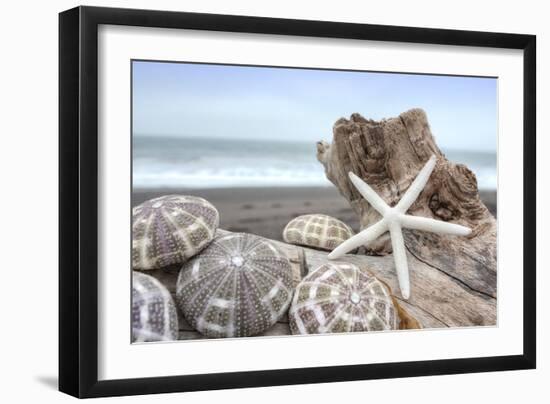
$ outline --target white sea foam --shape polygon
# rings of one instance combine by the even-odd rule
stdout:
[[[182,139],[155,137],[135,137],[133,144],[133,185],[137,188],[198,188],[304,186],[330,186],[331,184],[326,178],[322,165],[317,161],[315,144],[305,143],[298,143],[204,139]],[[489,153],[454,151],[447,151],[446,156],[453,161],[465,164],[476,173],[479,189],[496,189],[497,180],[496,171],[496,155]]]
[[[176,188],[209,188],[242,187],[285,186],[329,186],[330,182],[323,176],[315,175],[318,173],[294,170],[266,169],[256,169],[249,167],[240,167],[235,169],[219,170],[206,169],[193,172],[182,172],[175,169],[168,169],[164,171],[142,170],[134,170],[134,187],[141,188],[171,187]]]

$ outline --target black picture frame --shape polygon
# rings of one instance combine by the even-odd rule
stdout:
[[[536,365],[536,103],[536,36],[528,35],[403,27],[362,24],[176,12],[88,7],[77,7],[59,14],[59,285],[59,390],[77,397],[96,397],[313,383],[526,369],[533,369]],[[98,28],[99,24],[186,29],[380,41],[518,49],[523,50],[524,69],[523,110],[524,181],[523,196],[524,205],[523,272],[523,355],[474,358],[291,369],[98,381],[98,163],[98,65]]]

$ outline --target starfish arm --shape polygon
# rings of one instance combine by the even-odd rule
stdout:
[[[382,219],[373,225],[362,231],[361,232],[345,241],[333,250],[328,256],[329,259],[335,259],[339,258],[343,255],[352,250],[360,246],[368,244],[377,238],[388,230],[386,222]]]
[[[389,207],[383,199],[365,182],[352,172],[349,172],[349,177],[351,181],[360,194],[368,201],[371,206],[383,216]]]
[[[411,229],[431,232],[441,234],[448,234],[460,236],[466,236],[471,233],[471,229],[467,227],[453,223],[449,223],[429,218],[407,215],[402,215],[399,219],[402,227]]]
[[[435,167],[437,159],[433,154],[425,165],[420,171],[414,180],[396,206],[396,209],[402,213],[405,213],[416,200],[422,191],[429,179],[432,172]]]
[[[409,273],[405,246],[401,227],[397,222],[393,222],[389,228],[391,237],[394,260],[399,285],[403,299],[408,299],[410,296],[410,288]]]

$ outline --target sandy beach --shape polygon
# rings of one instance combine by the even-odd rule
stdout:
[[[234,188],[212,189],[135,189],[133,193],[132,204],[134,206],[154,197],[170,194],[181,194],[201,196],[215,205],[220,213],[220,228],[236,232],[247,232],[282,241],[282,232],[287,223],[293,218],[302,214],[315,213],[322,213],[338,218],[351,226],[355,231],[359,231],[359,223],[357,218],[347,202],[334,187],[282,187],[278,188]],[[496,191],[480,191],[480,196],[487,207],[496,217]]]

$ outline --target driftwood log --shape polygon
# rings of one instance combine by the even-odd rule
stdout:
[[[469,237],[446,236],[423,232],[405,230],[405,242],[408,253],[412,296],[408,303],[421,307],[448,326],[496,325],[497,270],[496,255],[496,221],[479,197],[476,177],[466,166],[450,162],[439,149],[431,132],[425,112],[420,109],[412,109],[395,118],[378,121],[368,120],[354,113],[349,120],[341,118],[333,125],[333,143],[319,142],[317,146],[317,158],[324,165],[327,178],[336,186],[358,216],[362,230],[380,219],[379,214],[362,198],[348,178],[348,172],[353,172],[367,182],[389,205],[395,205],[432,154],[437,155],[437,164],[426,187],[409,210],[409,214],[427,217],[465,225],[474,230]],[[386,255],[391,253],[391,243],[387,234],[366,249],[367,254]]]

